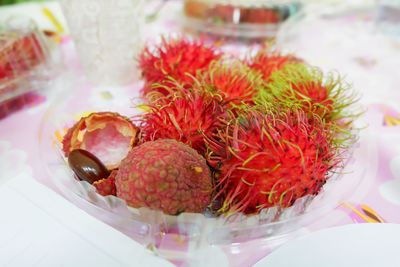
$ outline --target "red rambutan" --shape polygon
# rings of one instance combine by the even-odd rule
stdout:
[[[250,68],[257,71],[262,74],[264,81],[268,82],[270,77],[272,73],[283,68],[286,64],[290,63],[301,62],[302,60],[291,55],[282,55],[278,53],[268,51],[268,49],[262,49],[253,57],[249,59],[247,63]]]
[[[214,135],[222,125],[221,120],[225,117],[227,113],[224,102],[220,96],[214,95],[207,91],[193,90],[187,90],[187,91],[179,93],[162,98],[157,102],[148,104],[147,109],[149,111],[141,115],[139,119],[142,136],[142,141],[153,141],[159,139],[174,139],[189,145],[203,155],[206,151],[205,141],[205,137]]]
[[[221,54],[217,52],[214,47],[205,45],[202,40],[190,40],[185,38],[167,39],[163,38],[160,44],[152,50],[146,47],[139,57],[139,66],[146,83],[143,92],[144,95],[153,90],[152,84],[157,83],[162,84],[167,78],[171,78],[184,85],[188,84],[191,85],[193,81],[192,77],[196,75],[196,73],[207,69],[212,61],[220,58]]]
[[[263,85],[263,81],[261,77],[258,73],[252,71],[250,68],[239,61],[228,62],[221,60],[219,61],[214,61],[210,66],[209,70],[200,75],[200,81],[209,89],[222,95],[225,100],[232,106],[238,106],[244,104],[254,104],[253,98]]]
[[[266,113],[255,110],[246,112],[243,116],[236,119],[226,127],[225,131],[220,132],[217,139],[210,144],[211,150],[210,156],[220,160],[220,173],[217,183],[217,192],[216,197],[223,200],[222,212],[229,211],[233,212],[256,213],[262,209],[275,206],[286,207],[291,206],[297,199],[307,195],[317,194],[329,176],[329,172],[337,165],[336,150],[331,141],[330,132],[319,118],[315,117],[312,124],[303,111],[270,112]]]

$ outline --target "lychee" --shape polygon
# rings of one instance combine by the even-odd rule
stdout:
[[[64,136],[62,141],[64,154],[67,158],[70,152],[76,149],[83,149],[88,151],[100,159],[106,167],[110,170],[117,168],[121,160],[126,156],[128,152],[137,142],[139,130],[129,119],[117,113],[109,112],[96,112],[82,118],[71,127]]]
[[[93,183],[93,185],[96,189],[97,193],[98,193],[104,196],[112,195],[116,196],[115,178],[117,174],[118,171],[117,170],[113,170],[109,176],[109,177],[99,180]]]
[[[210,203],[212,192],[212,183],[211,174],[204,158],[198,154],[195,150],[184,144],[171,139],[162,139],[160,140],[147,142],[136,147],[131,150],[126,158],[122,162],[115,180],[117,196],[123,199],[131,206],[136,208],[147,207],[156,210],[160,210],[167,214],[176,215],[185,212],[202,213]]]

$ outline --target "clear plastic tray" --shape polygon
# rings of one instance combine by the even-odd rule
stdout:
[[[60,139],[64,131],[74,123],[80,115],[94,111],[115,111],[127,116],[132,116],[141,112],[130,105],[121,105],[129,98],[137,102],[137,93],[141,85],[137,85],[132,88],[109,90],[106,98],[98,97],[104,94],[103,89],[90,89],[60,79],[57,83],[61,88],[59,97],[43,118],[40,135],[40,148],[42,161],[48,172],[49,182],[53,184],[59,192],[73,203],[94,216],[112,226],[162,256],[170,260],[190,262],[191,265],[201,265],[202,259],[202,252],[213,246],[235,247],[235,253],[242,252],[248,241],[263,240],[263,244],[270,249],[292,237],[301,228],[313,222],[334,208],[354,190],[364,175],[366,164],[359,161],[359,155],[371,155],[371,148],[362,137],[354,147],[354,153],[349,159],[343,172],[348,174],[334,176],[327,182],[318,196],[299,199],[292,207],[284,209],[272,208],[264,210],[260,215],[248,216],[240,214],[229,217],[214,217],[210,214],[194,214],[184,213],[178,216],[170,216],[146,208],[136,209],[128,207],[124,201],[113,196],[104,197],[96,193],[94,187],[86,182],[77,181],[69,168],[61,151]],[[72,88],[83,88],[78,92],[71,94]]]

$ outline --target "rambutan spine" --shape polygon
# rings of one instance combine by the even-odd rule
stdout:
[[[198,79],[202,85],[204,87],[208,90],[221,94],[223,98],[227,101],[232,108],[237,108],[244,104],[254,104],[254,98],[255,96],[264,84],[261,75],[250,68],[239,60],[234,60],[220,59],[222,60],[215,61],[210,64],[208,71],[198,74]]]
[[[205,138],[214,134],[218,131],[223,124],[222,121],[227,115],[226,104],[220,95],[204,90],[188,89],[183,89],[179,84],[173,89],[176,93],[161,98],[154,102],[147,105],[148,112],[141,115],[138,119],[142,133],[142,142],[153,141],[159,139],[174,139],[189,145],[196,150],[203,156],[206,152]]]
[[[189,76],[195,76],[197,72],[206,70],[212,61],[219,59],[222,55],[214,46],[205,44],[202,40],[192,40],[183,37],[171,38],[163,37],[160,44],[156,46],[151,50],[148,46],[143,50],[139,57],[139,67],[142,71],[142,75],[145,81],[145,85],[143,89],[143,96],[154,89],[151,85],[155,83],[163,84],[167,77],[171,77],[184,85],[190,86],[192,82],[192,78]]]
[[[252,69],[259,72],[262,76],[265,82],[269,82],[271,74],[281,69],[287,64],[294,63],[298,63],[302,62],[302,60],[292,55],[283,55],[277,51],[273,51],[267,47],[265,47],[258,51],[254,56],[250,56],[246,61],[247,65]]]
[[[349,146],[354,142],[352,130],[354,120],[360,113],[353,105],[358,101],[355,93],[351,90],[351,86],[344,81],[338,74],[331,72],[326,75],[318,68],[299,63],[285,65],[285,67],[271,75],[270,81],[257,96],[256,102],[261,105],[271,106],[274,105],[279,105],[285,108],[294,108],[301,109],[310,116],[318,115],[335,132],[335,137],[337,142],[341,142]]]
[[[256,213],[262,209],[274,206],[287,207],[293,204],[295,200],[306,195],[317,194],[322,186],[329,177],[331,172],[340,161],[337,155],[337,150],[332,141],[331,133],[317,115],[312,123],[303,111],[299,110],[283,111],[270,111],[250,110],[240,117],[232,120],[213,140],[207,140],[211,151],[208,155],[215,159],[219,158],[221,165],[217,188],[216,198],[224,199],[220,212],[233,212]]]

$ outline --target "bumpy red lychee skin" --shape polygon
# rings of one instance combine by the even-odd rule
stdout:
[[[222,145],[216,146],[217,142],[211,145],[215,153],[220,155],[221,165],[217,196],[221,196],[225,200],[221,211],[236,211],[248,213],[256,213],[262,209],[275,206],[286,207],[291,206],[298,198],[308,195],[317,194],[329,176],[328,171],[335,167],[339,158],[334,159],[335,151],[331,144],[331,139],[329,131],[317,117],[312,123],[302,111],[268,114],[256,111],[249,113],[235,122],[230,124],[221,136]]]
[[[191,40],[184,38],[177,38],[165,39],[153,50],[146,48],[141,54],[139,58],[139,66],[142,72],[142,75],[145,81],[145,85],[142,91],[144,96],[154,90],[167,94],[168,92],[159,87],[154,88],[153,84],[163,84],[170,78],[184,85],[191,85],[193,82],[193,78],[199,72],[206,70],[212,61],[220,58],[221,54],[217,52],[214,47],[205,45],[203,41],[199,40]]]
[[[131,206],[136,208],[145,207],[156,210],[160,210],[167,214],[174,215],[184,212],[202,213],[210,203],[212,190],[212,185],[211,174],[204,158],[199,155],[195,150],[184,144],[171,139],[162,139],[160,140],[147,142],[132,149],[126,158],[121,163],[116,179],[116,183],[117,196],[125,200]]]
[[[93,183],[93,185],[96,189],[97,193],[98,193],[104,196],[112,195],[116,196],[115,178],[117,174],[118,171],[117,170],[113,170],[109,176],[108,178],[102,179],[97,181]]]

